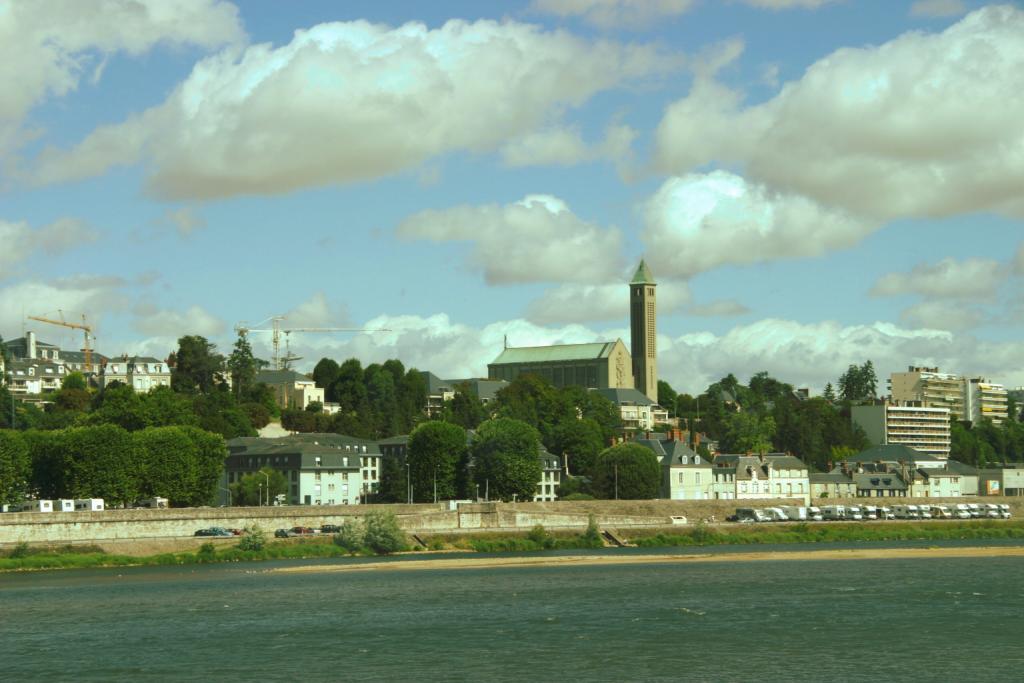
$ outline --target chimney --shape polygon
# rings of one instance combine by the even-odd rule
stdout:
[[[28,331],[26,334],[26,340],[28,359],[37,359],[37,350],[36,337],[34,331]]]

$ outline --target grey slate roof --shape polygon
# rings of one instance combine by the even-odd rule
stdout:
[[[833,471],[828,473],[813,473],[809,474],[809,480],[811,484],[835,483],[836,484],[848,484],[853,483],[852,477],[839,471]]]
[[[608,358],[616,343],[617,342],[603,342],[576,344],[570,344],[530,347],[506,347],[491,364],[494,365],[516,363],[532,363],[559,362]]]
[[[851,475],[859,490],[907,490],[907,484],[903,481],[901,477],[894,473],[868,473],[856,474]]]
[[[227,441],[229,452],[234,453],[265,454],[289,452],[306,452],[321,451],[354,455],[381,455],[376,441],[331,433],[301,433],[278,438],[238,437]]]
[[[903,462],[912,463],[918,460],[936,460],[935,456],[929,455],[904,445],[894,444],[887,444],[873,447],[847,458],[847,462]]]
[[[269,385],[274,385],[289,384],[298,381],[312,381],[311,377],[292,370],[275,370],[263,369],[258,372],[255,379],[255,383],[263,383]]]
[[[952,459],[946,461],[946,466],[949,471],[961,476],[978,476],[979,472],[977,468],[971,466]]]
[[[641,392],[634,388],[609,388],[605,389],[594,389],[594,391],[608,399],[617,406],[628,405],[642,405],[644,406],[655,405],[655,402]]]

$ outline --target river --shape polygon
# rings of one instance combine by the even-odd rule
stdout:
[[[0,574],[0,665],[4,681],[140,681],[187,680],[253,681],[418,680],[768,681],[1017,680],[1024,669],[1024,562],[1014,557],[738,562],[725,557],[721,563],[573,566],[308,573],[275,572],[295,562]]]

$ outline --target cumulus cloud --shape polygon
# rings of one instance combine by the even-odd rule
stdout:
[[[604,283],[614,280],[623,269],[622,254],[622,236],[616,228],[602,228],[578,218],[561,199],[548,195],[532,195],[509,205],[462,206],[443,210],[427,210],[409,217],[398,226],[397,233],[401,238],[430,240],[435,242],[468,241],[473,243],[471,264],[482,271],[488,284],[503,284],[533,282],[555,282]]]
[[[799,80],[785,84],[773,99],[747,106],[742,92],[699,78],[688,96],[668,107],[656,133],[657,166],[676,174],[712,162],[742,164],[749,179],[882,220],[905,216],[936,217],[986,209],[1024,215],[1019,193],[1024,181],[1024,11],[1010,6],[989,6],[972,13],[941,33],[910,32],[879,46],[841,49],[813,64]]]
[[[37,252],[55,255],[98,239],[98,233],[79,220],[65,217],[39,228],[32,228],[25,222],[10,222],[0,219],[0,280],[5,279],[13,274],[21,263]]]
[[[104,59],[112,53],[142,54],[158,44],[191,45],[208,48],[242,40],[243,34],[235,5],[219,0],[106,0],[101,3],[89,3],[76,0],[14,0],[0,5],[0,83],[4,84],[0,102],[0,155],[24,141],[28,134],[21,128],[25,117],[33,107],[49,97],[60,97],[76,89],[82,77],[91,69],[94,79],[101,73]]]
[[[652,266],[664,276],[685,278],[724,265],[742,265],[781,259],[817,256],[832,250],[850,247],[878,228],[878,224],[859,220],[841,211],[830,210],[809,199],[795,195],[775,192],[726,171],[715,171],[708,174],[694,174],[668,179],[644,207],[646,227],[641,236],[646,244]]]
[[[168,209],[165,214],[165,219],[173,228],[180,238],[186,239],[192,235],[193,233],[206,227],[206,220],[193,207],[187,206],[174,209]]]
[[[961,0],[918,0],[911,5],[910,14],[915,17],[938,18],[957,16],[964,14],[967,10],[965,3]]]
[[[927,300],[914,305],[901,312],[900,318],[903,323],[914,328],[921,328],[956,331],[969,330],[975,328],[985,320],[985,313],[977,308],[948,301]]]
[[[536,300],[530,303],[526,311],[526,319],[539,325],[553,324],[586,323],[628,319],[629,309],[628,278],[621,278],[620,283],[596,285],[566,284],[549,290]],[[689,287],[685,282],[665,281],[657,286],[657,306],[659,315],[666,315],[678,312],[690,301]]]
[[[134,309],[133,327],[141,333],[167,340],[175,341],[183,335],[197,335],[209,338],[217,336],[225,332],[227,328],[225,322],[199,306],[192,306],[184,310],[162,309],[146,304],[141,304]]]
[[[434,157],[453,151],[490,152],[513,139],[550,124],[568,108],[577,107],[599,92],[628,84],[673,67],[677,60],[652,47],[586,41],[563,32],[512,22],[451,20],[436,30],[414,22],[395,28],[362,21],[324,24],[296,32],[291,43],[277,48],[263,43],[240,52],[229,50],[203,60],[163,104],[119,123],[97,129],[70,151],[48,149],[37,159],[36,177],[41,182],[87,177],[115,165],[149,161],[149,189],[161,197],[207,199],[250,193],[280,193],[304,187],[375,178],[416,167]]]
[[[285,319],[282,325],[284,329],[307,328],[350,327],[348,312],[344,305],[331,303],[323,291],[314,293],[308,300],[301,303],[284,314]]]
[[[1005,263],[995,260],[974,258],[963,260],[946,258],[935,264],[919,264],[907,273],[890,273],[879,278],[870,291],[871,295],[880,296],[915,294],[928,298],[943,299],[968,299],[987,300],[993,298],[999,288],[1007,278],[1008,270]]]
[[[77,275],[53,280],[28,280],[15,283],[0,289],[0,330],[20,330],[24,321],[22,315],[55,316],[61,309],[70,321],[84,312],[97,334],[103,319],[107,316],[124,311],[129,304],[130,298],[127,293],[127,282],[120,278],[108,276]],[[59,338],[72,331],[64,332],[61,328],[43,323],[30,322],[32,328],[45,338]],[[74,331],[70,348],[77,348],[81,338],[80,333]]]
[[[605,159],[615,162],[622,162],[630,156],[633,142],[637,135],[637,131],[626,125],[613,125],[606,128],[604,141],[593,144],[586,143],[577,127],[557,127],[536,131],[511,141],[502,147],[501,154],[504,164],[513,167],[547,165],[570,166],[589,161]]]
[[[775,10],[802,9],[808,9],[813,10],[830,3],[836,2],[839,0],[739,0],[745,4],[762,9]]]
[[[614,29],[619,28],[638,29],[650,26],[658,22],[684,14],[694,6],[695,0],[533,0],[530,7],[533,11],[560,17],[578,17],[590,24],[605,29]]]

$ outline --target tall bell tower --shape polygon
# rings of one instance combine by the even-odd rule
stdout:
[[[632,363],[635,388],[656,403],[658,399],[656,356],[656,285],[650,270],[642,259],[630,284],[631,347]]]

